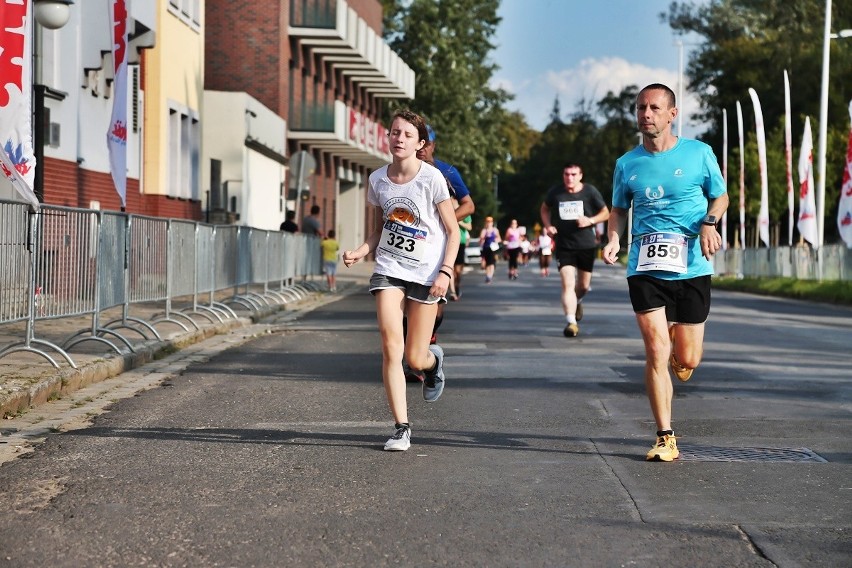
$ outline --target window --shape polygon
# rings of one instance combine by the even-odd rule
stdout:
[[[200,126],[197,114],[186,109],[181,110],[174,107],[169,109],[168,128],[168,182],[167,195],[178,198],[199,200],[199,180]]]
[[[169,11],[176,16],[182,21],[197,31],[200,27],[200,0],[169,0]]]
[[[127,67],[131,74],[131,113],[132,131],[134,134],[139,132],[140,96],[139,72],[140,73],[139,65],[132,65]]]

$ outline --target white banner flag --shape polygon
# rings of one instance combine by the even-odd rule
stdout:
[[[754,106],[758,152],[761,184],[761,200],[758,218],[758,225],[760,240],[768,247],[770,246],[769,237],[768,189],[768,177],[766,155],[766,148],[764,124],[761,106],[757,93],[754,89],[750,88],[748,90]]]
[[[127,121],[127,20],[128,16],[126,4],[126,0],[110,0],[109,4],[111,28],[113,44],[112,48],[114,72],[113,95],[113,107],[110,124],[107,134],[111,173],[116,190],[120,196],[122,211],[126,205]]]
[[[728,185],[728,140],[727,117],[727,113],[726,109],[722,109],[723,144],[722,159],[722,173],[726,189]],[[722,246],[722,251],[727,250],[728,246],[727,237],[727,210],[722,214],[721,224]]]
[[[31,116],[32,82],[32,38],[31,0],[22,0],[15,2],[0,0],[0,72],[0,146],[0,171],[16,190],[33,208],[38,209],[39,202],[33,190],[36,164],[33,153]]]
[[[790,88],[788,74],[785,68],[784,74],[785,114],[785,155],[788,203],[788,245],[792,247],[793,241],[794,200],[794,188],[792,172],[792,138]]]
[[[850,129],[847,147],[846,162],[842,180],[841,192],[838,209],[838,217],[837,222],[840,235],[847,247],[852,248],[852,100],[850,100],[849,108],[850,118]]]
[[[740,159],[739,182],[739,213],[740,235],[740,247],[745,250],[746,244],[745,213],[745,172],[744,149],[744,136],[743,119],[741,106],[739,101],[736,101],[737,120],[739,139],[739,155]]]
[[[801,236],[810,243],[814,248],[818,248],[818,230],[816,220],[816,210],[814,193],[815,189],[813,170],[813,143],[811,127],[809,117],[806,117],[805,125],[798,165],[798,174],[800,189],[799,213],[797,227]]]

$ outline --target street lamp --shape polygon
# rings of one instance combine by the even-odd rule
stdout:
[[[68,22],[70,15],[70,11],[69,6],[74,3],[73,0],[35,0],[34,7],[34,17],[39,24],[45,28],[53,30],[61,28]]]
[[[32,89],[33,93],[33,152],[36,163],[34,178],[34,192],[39,202],[44,202],[44,142],[45,120],[45,87],[42,76],[41,51],[42,28],[53,30],[61,28],[68,22],[70,15],[70,6],[74,0],[34,0],[34,16],[35,20],[33,44],[33,62],[34,72]]]
[[[824,243],[825,219],[825,185],[828,103],[830,40],[832,39],[852,37],[852,29],[845,29],[835,34],[831,33],[831,0],[826,0],[821,88],[819,131],[819,139],[817,195],[818,199],[817,207],[818,237],[818,244],[821,248]],[[818,258],[823,258],[821,253]]]

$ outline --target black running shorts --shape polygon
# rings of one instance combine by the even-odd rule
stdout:
[[[486,266],[491,266],[496,264],[495,252],[486,246],[481,249],[481,259],[484,260]]]
[[[467,246],[466,244],[460,244],[454,263],[455,266],[464,265],[465,263],[465,253]]]
[[[561,249],[557,248],[556,254],[559,270],[565,266],[573,266],[580,270],[587,272],[592,272],[595,259],[597,252],[597,248],[581,249]]]
[[[668,322],[686,324],[698,324],[706,322],[709,313],[711,300],[710,285],[712,276],[704,276],[681,280],[663,280],[649,276],[641,275],[635,275],[628,278],[629,292],[634,312],[639,313],[650,311],[664,307]]]

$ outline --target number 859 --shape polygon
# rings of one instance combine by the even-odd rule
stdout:
[[[680,248],[676,246],[671,246],[664,243],[654,244],[648,246],[647,253],[648,258],[653,258],[653,257],[677,259],[680,255]]]

